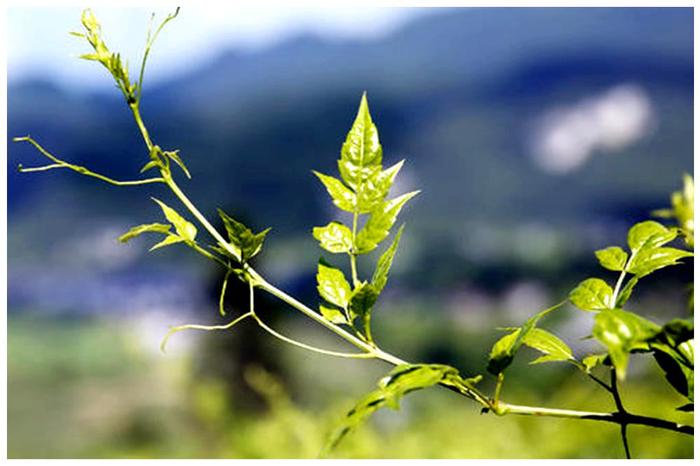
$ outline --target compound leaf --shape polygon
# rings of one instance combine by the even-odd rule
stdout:
[[[325,454],[334,448],[345,436],[368,419],[374,412],[384,407],[399,409],[399,400],[409,392],[430,387],[438,384],[442,381],[454,377],[460,377],[457,369],[449,366],[434,364],[420,364],[414,365],[406,364],[398,366],[378,382],[378,388],[365,396],[350,410],[342,421],[332,433],[324,448]]]

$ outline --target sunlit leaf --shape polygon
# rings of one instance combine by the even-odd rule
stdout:
[[[366,319],[371,311],[377,299],[378,294],[373,285],[367,282],[363,282],[353,290],[349,304],[350,316],[353,319],[357,318]]]
[[[522,339],[524,344],[545,354],[530,363],[534,364],[553,361],[566,361],[574,359],[572,352],[568,345],[555,335],[543,329],[538,328],[534,328]]]
[[[614,306],[612,302],[613,289],[605,282],[598,278],[589,278],[580,283],[575,289],[571,291],[569,298],[574,305],[583,310],[588,311],[599,311],[612,308]]]
[[[452,377],[459,377],[459,373],[454,367],[434,364],[406,365],[398,366],[378,383],[378,388],[365,396],[347,414],[330,436],[324,448],[326,454],[336,446],[350,432],[364,422],[375,412],[380,408],[387,407],[395,409],[399,409],[399,400],[409,392],[430,387],[438,384],[442,381]]]
[[[133,227],[127,232],[120,236],[118,239],[120,242],[125,243],[134,238],[144,233],[148,232],[164,234],[168,234],[170,231],[171,225],[164,224],[158,223],[154,223],[150,224],[146,224],[140,225]]]
[[[615,305],[616,308],[622,308],[626,304],[630,297],[635,287],[638,282],[638,277],[633,277],[629,279],[618,295]]]
[[[240,261],[246,262],[259,253],[262,248],[265,238],[270,229],[266,229],[259,233],[255,234],[250,229],[240,222],[232,218],[222,210],[218,208],[218,212],[224,223],[230,243],[236,247],[240,252],[241,256]]]
[[[657,334],[661,330],[659,326],[635,314],[619,309],[610,309],[599,313],[595,318],[593,330],[593,336],[607,348],[613,365],[620,380],[624,380],[626,371],[629,354],[633,349],[648,347],[646,341]]]
[[[673,229],[669,229],[657,222],[649,220],[635,224],[628,232],[628,245],[633,252],[646,248],[655,248],[663,245],[673,240],[677,236],[677,232]]]
[[[383,203],[371,212],[369,219],[357,235],[356,246],[358,253],[366,253],[375,249],[380,242],[384,240],[395,222],[398,214],[407,201],[419,193],[419,191],[414,191],[402,195]]]
[[[178,236],[180,236],[183,240],[192,242],[194,241],[197,233],[197,228],[191,223],[187,221],[179,214],[160,200],[153,198],[153,199],[161,208],[167,220],[172,223],[176,230]]]
[[[331,197],[335,205],[340,209],[349,212],[354,212],[356,202],[356,196],[354,192],[342,183],[342,181],[331,176],[325,175],[314,170],[313,172],[325,186],[328,193]]]
[[[519,328],[506,335],[497,341],[493,346],[490,353],[487,369],[490,373],[497,375],[505,370],[512,362],[517,352],[524,342],[535,328],[539,320],[546,315],[556,309],[562,306],[564,301],[540,312],[531,317]]]
[[[662,268],[679,264],[680,259],[693,256],[691,252],[669,247],[659,247],[651,248],[647,247],[638,252],[633,258],[628,267],[628,271],[640,278]]]
[[[170,235],[166,236],[163,240],[150,248],[149,251],[154,251],[163,247],[173,244],[179,243],[184,241],[182,237],[170,234]]]
[[[390,269],[399,244],[404,227],[404,225],[402,225],[397,232],[391,245],[379,258],[375,271],[372,278],[372,283],[377,293],[381,293],[387,282]]]
[[[344,309],[348,307],[352,292],[350,286],[341,270],[328,265],[320,261],[318,265],[317,280],[317,288],[320,295],[328,302]]]
[[[347,318],[343,312],[339,309],[321,305],[320,307],[320,311],[324,318],[329,321],[335,324],[348,324]]]
[[[617,271],[622,271],[624,268],[627,261],[628,255],[621,247],[613,246],[595,252],[596,255],[601,265],[608,270]]]
[[[350,229],[341,223],[337,222],[330,222],[329,224],[323,227],[317,227],[313,228],[313,236],[319,241],[322,248],[333,253],[347,253],[351,251],[352,247],[352,233]]]

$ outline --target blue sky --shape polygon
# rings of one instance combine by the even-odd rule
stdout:
[[[249,4],[244,6],[224,5],[213,8],[197,8],[190,6],[183,8],[179,17],[164,30],[151,56],[148,79],[156,81],[182,69],[188,69],[213,57],[223,49],[230,47],[249,50],[267,47],[301,32],[308,32],[331,38],[368,39],[390,33],[413,17],[426,13],[427,10],[372,7],[291,7]],[[8,80],[13,82],[29,75],[44,76],[68,87],[79,86],[100,87],[105,83],[102,69],[73,59],[86,51],[86,44],[67,32],[81,30],[80,19],[81,7],[14,7],[8,9],[7,23]],[[129,61],[133,73],[137,69],[151,13],[156,12],[156,23],[172,10],[161,6],[157,9],[100,7],[92,9],[102,24],[105,39],[112,49],[121,51]]]

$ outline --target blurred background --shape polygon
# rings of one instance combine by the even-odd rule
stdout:
[[[166,27],[152,51],[141,108],[154,140],[165,149],[179,149],[194,178],[180,183],[210,219],[218,206],[258,230],[273,227],[256,267],[274,283],[312,306],[316,304],[315,267],[321,252],[311,234],[312,226],[324,225],[337,214],[311,169],[331,174],[363,91],[367,92],[388,165],[406,158],[397,191],[423,190],[400,214],[407,225],[388,288],[374,313],[374,334],[384,348],[409,360],[452,364],[468,375],[484,373],[489,347],[503,334],[495,328],[520,325],[529,315],[563,299],[579,281],[594,274],[614,279],[597,266],[593,250],[625,242],[627,228],[669,204],[669,195],[693,169],[693,11],[689,8],[482,9],[338,8],[289,9],[233,6],[215,10],[186,8]],[[382,363],[335,360],[275,342],[249,321],[230,332],[176,334],[164,356],[157,348],[169,325],[225,323],[216,310],[222,271],[180,246],[146,253],[154,239],[144,237],[122,246],[115,239],[133,225],[164,220],[151,195],[176,205],[162,187],[117,188],[65,171],[19,174],[16,165],[39,166],[45,162],[30,146],[11,143],[9,137],[29,134],[64,159],[118,179],[135,179],[148,157],[125,104],[102,67],[75,58],[88,49],[68,32],[80,30],[79,8],[9,8],[8,14],[8,453],[11,458],[118,457],[207,457],[282,458],[315,457],[334,423],[389,369]],[[616,426],[562,420],[480,416],[476,405],[444,390],[434,389],[404,399],[401,412],[381,412],[337,449],[338,458],[618,458],[624,455]],[[513,403],[596,410],[614,409],[607,395],[569,367],[557,364],[529,367],[525,350],[510,372],[503,396]],[[687,284],[693,280],[691,265],[665,269],[642,285],[628,307],[657,322],[687,315]],[[629,410],[691,422],[692,414],[672,413],[683,402],[651,362],[634,357],[629,380],[622,388]],[[95,8],[110,48],[122,51],[135,76],[151,10]],[[631,449],[636,458],[693,457],[692,438],[641,427],[630,428]],[[280,331],[327,348],[338,347],[331,335],[288,308],[260,296],[268,317]],[[592,316],[567,306],[544,321],[544,326],[559,333],[579,355],[598,349],[588,336]],[[226,302],[232,316],[242,312],[246,291],[233,284]]]

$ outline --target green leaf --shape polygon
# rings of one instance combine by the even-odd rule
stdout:
[[[531,317],[521,327],[499,339],[493,346],[490,353],[487,369],[490,373],[497,375],[505,370],[512,362],[517,352],[533,330],[540,319],[552,311],[562,306],[566,302],[562,302],[546,309]]]
[[[363,282],[353,290],[349,304],[350,315],[351,319],[359,318],[363,320],[368,319],[372,309],[378,297],[378,293],[372,284],[365,282]]]
[[[354,212],[357,201],[355,193],[345,185],[338,179],[331,176],[325,175],[314,170],[313,172],[325,186],[328,193],[331,197],[335,205],[340,209],[349,212]]]
[[[352,248],[352,233],[350,229],[341,223],[337,222],[330,222],[329,224],[323,227],[313,227],[313,236],[319,241],[322,248],[332,253],[349,253]]]
[[[357,203],[356,208],[358,213],[370,213],[379,205],[383,202],[388,194],[396,176],[403,165],[404,160],[383,171],[378,170],[382,167],[376,167],[376,170],[370,169],[364,182],[356,188],[357,196]],[[343,163],[342,159],[339,163]]]
[[[647,247],[638,252],[632,259],[628,267],[629,272],[641,278],[655,271],[665,267],[679,264],[680,259],[693,256],[691,252],[669,247],[657,247],[653,248]]]
[[[585,372],[590,373],[592,369],[596,367],[601,364],[605,363],[606,358],[609,358],[608,353],[602,354],[597,354],[586,356],[582,361],[583,367],[584,365]]]
[[[336,308],[328,307],[320,304],[320,311],[324,318],[329,321],[335,324],[348,324],[347,318],[344,313],[340,310]]]
[[[127,232],[122,235],[118,238],[118,241],[125,243],[134,238],[144,233],[149,232],[167,234],[170,232],[171,225],[164,224],[158,223],[154,223],[150,224],[144,224],[133,227]]]
[[[613,365],[616,369],[618,378],[624,381],[629,354],[633,349],[648,348],[646,341],[656,335],[661,330],[659,326],[635,314],[619,309],[610,309],[599,313],[595,318],[593,330],[593,336],[607,348]]]
[[[149,249],[149,252],[154,251],[163,247],[185,241],[182,237],[171,234],[167,235],[162,241],[158,243]]]
[[[538,328],[534,328],[524,337],[522,343],[545,354],[530,363],[535,364],[553,361],[566,361],[574,359],[573,354],[568,345],[555,335],[543,329]]]
[[[182,170],[188,179],[192,179],[190,173],[182,160],[179,155],[179,150],[173,151],[165,151],[162,153],[174,161]]]
[[[569,298],[574,305],[583,310],[588,311],[599,311],[612,308],[613,306],[612,300],[613,290],[606,282],[598,278],[590,278],[583,281],[570,293]]]
[[[595,252],[596,255],[600,263],[604,268],[614,271],[622,271],[624,268],[627,261],[628,255],[621,247],[613,246]]]
[[[197,228],[191,223],[185,220],[181,215],[161,201],[155,198],[152,198],[161,208],[166,218],[175,228],[178,236],[183,240],[189,242],[193,242],[197,234]]]
[[[632,277],[625,285],[622,289],[618,295],[615,305],[616,308],[622,308],[626,303],[629,299],[631,295],[634,288],[638,282],[638,277]]]
[[[459,372],[453,367],[435,364],[423,364],[413,365],[405,364],[398,366],[378,383],[378,388],[365,396],[347,414],[330,436],[324,448],[324,455],[334,448],[345,436],[364,422],[376,411],[384,407],[399,409],[399,400],[409,392],[430,387],[450,378],[459,378]]]
[[[385,239],[394,223],[400,211],[405,204],[409,200],[421,191],[412,191],[385,202],[378,206],[371,212],[368,220],[364,226],[357,235],[356,240],[356,249],[359,254],[368,253],[375,249],[379,243]]]
[[[516,329],[515,331],[502,337],[493,345],[489,356],[489,360],[487,368],[488,372],[497,375],[505,370],[512,362],[516,353],[518,348],[515,347],[516,342],[522,331],[521,329]]]
[[[692,402],[694,398],[694,326],[692,321],[674,319],[665,324],[658,334],[648,340],[653,352],[654,358],[663,371],[669,383],[681,394],[687,397]]]
[[[694,399],[694,371],[683,364],[670,348],[663,350],[657,347],[653,353],[654,358],[659,366],[664,372],[665,377],[670,384],[677,392],[686,397],[692,402]]]
[[[405,225],[402,225],[397,232],[392,243],[388,249],[382,254],[378,260],[376,268],[372,278],[372,283],[377,293],[381,293],[387,282],[390,269],[400,241],[403,230]]]
[[[669,229],[657,222],[649,220],[635,224],[628,232],[628,245],[633,253],[644,248],[655,248],[663,245],[673,240],[677,235],[677,231]]]
[[[363,94],[355,120],[342,147],[339,168],[342,178],[349,186],[357,191],[357,188],[381,168],[382,156],[382,148],[379,141],[378,131],[372,121],[365,93]]]
[[[240,251],[241,256],[240,261],[244,263],[259,253],[262,248],[265,238],[270,229],[268,228],[259,233],[255,234],[248,227],[234,219],[225,213],[221,208],[217,210],[224,223],[230,243]]]
[[[319,261],[317,277],[317,288],[320,295],[328,302],[344,309],[347,309],[352,293],[350,286],[345,277],[342,271]]]

